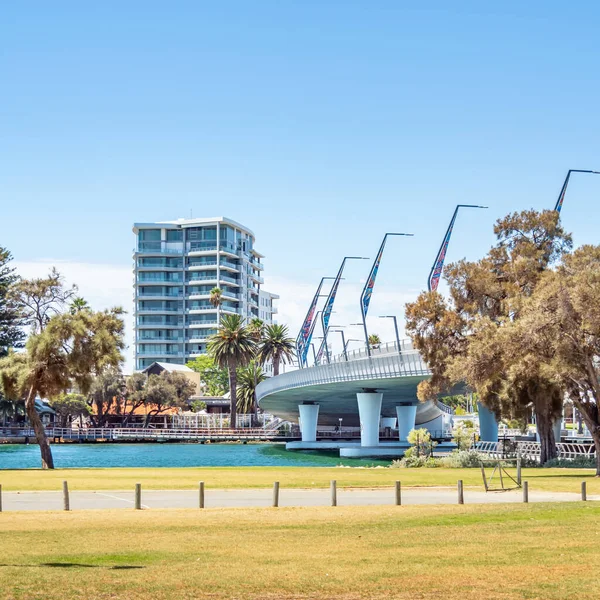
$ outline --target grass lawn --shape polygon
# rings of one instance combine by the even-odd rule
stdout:
[[[384,598],[464,600],[561,599],[596,600],[600,586],[600,508],[596,504],[567,504],[308,508],[272,509],[218,509],[202,511],[171,510],[146,512],[124,511],[93,511],[66,513],[0,513],[0,599],[141,599],[244,598],[259,599],[338,598],[351,600]]]
[[[263,488],[272,486],[273,481],[280,481],[282,488],[296,488],[327,487],[332,479],[338,480],[338,486],[367,487],[393,486],[395,480],[401,480],[404,486],[455,486],[458,479],[463,479],[465,485],[483,489],[480,469],[437,469],[341,468],[280,467],[210,467],[206,468],[145,468],[69,469],[49,471],[33,470],[0,470],[0,483],[5,491],[26,491],[59,490],[64,479],[68,480],[71,490],[109,490],[132,489],[138,481],[146,489],[196,489],[199,481],[204,480],[207,488],[219,489],[242,488]],[[600,494],[600,478],[595,478],[593,469],[538,469],[523,469],[523,478],[528,480],[531,490],[579,492],[581,480],[588,481],[588,495]],[[515,474],[515,469],[510,469],[511,474]]]

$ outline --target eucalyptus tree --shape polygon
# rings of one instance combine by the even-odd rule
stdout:
[[[245,325],[241,315],[223,315],[218,331],[209,338],[208,351],[220,368],[227,368],[229,375],[230,403],[230,427],[235,429],[237,425],[237,369],[248,364],[255,354],[257,347],[251,333]]]

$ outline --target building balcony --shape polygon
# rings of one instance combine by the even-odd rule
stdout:
[[[148,293],[143,294],[136,294],[134,298],[145,300],[172,300],[183,299],[183,294],[173,295],[174,294]]]
[[[191,329],[194,328],[199,328],[212,327],[218,323],[219,322],[215,319],[216,320],[198,321],[192,321],[187,324],[186,327]]]
[[[216,269],[217,267],[217,261],[212,261],[208,262],[194,264],[191,264],[187,266],[187,270],[190,271],[198,271],[206,269],[211,269],[209,270]]]
[[[138,286],[141,285],[183,285],[183,279],[176,280],[170,279],[150,278],[150,279],[138,277],[136,283]]]
[[[258,275],[255,274],[255,273],[251,273],[247,276],[255,282],[259,284],[263,284],[264,283],[264,279]]]
[[[228,270],[236,272],[240,272],[240,265],[225,260],[221,260],[219,264],[220,268],[223,270]]]
[[[182,312],[182,308],[157,308],[151,307],[149,308],[138,308],[136,313],[142,315],[146,313],[178,313]]]
[[[207,276],[198,276],[190,278],[186,283],[186,285],[194,285],[195,282],[205,282],[209,281],[217,283],[217,280],[216,271],[213,277],[213,275]]]
[[[175,267],[153,266],[137,266],[133,268],[139,272],[180,272],[183,267]]]
[[[166,344],[164,343],[182,343],[184,338],[180,337],[168,338],[163,337],[159,338],[145,337],[138,337],[136,342],[141,343],[147,344],[158,343]]]
[[[183,323],[178,324],[164,323],[139,323],[134,326],[138,329],[180,329],[183,327]]]
[[[137,249],[134,249],[134,254],[154,255],[169,254],[183,254],[183,245],[180,243],[176,244],[167,242],[139,242]]]
[[[265,269],[263,263],[257,260],[250,259],[250,264],[256,269],[260,271]]]
[[[186,312],[190,314],[197,314],[204,313],[208,311],[217,313],[217,308],[216,308],[212,306],[202,306],[198,307],[190,308],[186,309]]]
[[[238,280],[228,276],[221,274],[220,277],[219,281],[227,282],[227,283],[235,285],[239,287],[240,285],[239,281]]]
[[[160,350],[152,351],[147,350],[143,351],[136,351],[136,356],[139,357],[184,357],[183,351],[164,351]]]
[[[235,258],[239,258],[239,251],[232,247],[226,246],[228,247],[221,247],[218,253],[222,256],[227,256]]]

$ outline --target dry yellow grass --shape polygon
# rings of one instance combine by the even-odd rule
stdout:
[[[207,488],[219,489],[242,488],[269,488],[275,480],[280,481],[282,487],[293,488],[327,487],[331,479],[336,479],[340,486],[363,487],[393,486],[395,480],[401,480],[404,486],[455,486],[458,479],[464,480],[465,485],[482,489],[482,479],[479,469],[445,469],[333,468],[283,467],[214,467],[210,468],[133,468],[38,470],[0,471],[0,483],[6,491],[27,491],[60,490],[63,480],[67,479],[72,490],[108,490],[131,489],[139,482],[146,489],[196,489],[199,480],[205,481]],[[538,469],[523,469],[523,477],[529,481],[532,490],[579,492],[581,480],[588,480],[588,495],[600,494],[600,478],[595,478],[593,469]]]
[[[0,515],[0,599],[138,599],[247,598],[251,599],[336,598],[347,600],[389,598],[463,600],[561,599],[576,596],[579,600],[597,599],[600,579],[600,509],[592,504],[398,507],[355,507],[276,509],[227,509],[199,511],[91,511],[75,513],[4,513]]]

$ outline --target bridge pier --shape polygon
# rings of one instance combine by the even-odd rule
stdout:
[[[498,442],[498,422],[494,413],[489,408],[485,407],[482,403],[478,403],[479,426],[480,432],[480,441]]]
[[[317,426],[319,410],[319,404],[313,403],[306,403],[298,405],[301,436],[302,442],[316,442]]]
[[[383,395],[383,393],[369,391],[356,394],[358,403],[361,433],[361,446],[375,447],[379,445],[379,434],[380,418]]]
[[[403,404],[396,406],[396,410],[398,422],[399,440],[401,442],[407,442],[407,437],[410,431],[415,428],[415,424],[417,408],[417,404]]]

